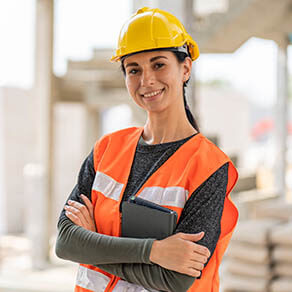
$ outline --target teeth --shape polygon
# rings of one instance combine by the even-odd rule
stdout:
[[[155,91],[151,93],[145,94],[144,93],[144,97],[147,97],[145,98],[150,97],[151,97],[156,95],[160,93],[161,92],[163,91],[161,90],[157,90],[159,91]]]

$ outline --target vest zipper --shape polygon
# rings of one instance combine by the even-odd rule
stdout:
[[[106,291],[107,292],[112,291],[117,278],[118,277],[114,276],[111,281],[110,285]]]

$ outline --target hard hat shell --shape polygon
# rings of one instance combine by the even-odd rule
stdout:
[[[192,60],[194,61],[199,55],[198,45],[186,31],[181,22],[173,15],[167,12],[157,8],[153,9],[146,7],[140,9],[133,15],[130,18],[123,26],[120,32],[117,48],[115,54],[111,59],[111,61],[119,61],[123,56],[134,53],[161,48],[173,48],[180,47],[186,44]]]

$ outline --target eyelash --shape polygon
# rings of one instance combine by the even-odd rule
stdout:
[[[139,71],[136,69],[131,69],[128,73],[129,74],[134,75]],[[135,73],[132,72],[135,71]]]
[[[155,68],[153,69],[158,69],[162,68],[165,64],[161,63],[155,63],[153,67]],[[138,72],[140,71],[137,69],[131,69],[128,73],[128,74],[133,75],[134,75]]]
[[[158,63],[154,64],[154,67],[156,67],[157,65],[158,69],[164,66],[164,64],[162,63]]]

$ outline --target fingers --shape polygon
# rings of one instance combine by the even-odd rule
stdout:
[[[181,238],[183,238],[183,239],[191,241],[196,242],[200,240],[204,237],[204,232],[200,232],[200,233],[193,234],[181,233],[177,233],[180,234]]]
[[[84,221],[89,224],[91,221],[92,220],[88,210],[86,206],[76,201],[69,200],[68,203],[69,206],[66,205],[65,208],[66,210],[71,212],[77,216],[79,217],[80,215],[80,219],[84,222]]]
[[[66,210],[66,215],[73,223],[86,229],[91,231],[96,232],[96,228],[93,211],[93,206],[91,202],[87,197],[82,194],[81,193],[81,197],[84,202],[84,204],[82,204],[76,201],[70,200],[68,200],[68,205],[65,205],[64,209]]]
[[[194,243],[194,252],[205,257],[209,258],[211,254],[210,253],[209,249],[202,245]]]
[[[65,205],[64,209],[66,210],[66,216],[71,219],[74,223],[80,226],[85,227],[85,225],[87,222],[87,221],[84,216],[83,213],[70,202],[67,203],[71,205]]]
[[[82,226],[82,223],[78,216],[74,215],[72,212],[68,211],[65,212],[67,217],[75,224],[79,226]]]
[[[151,262],[155,263],[167,269],[176,271],[180,273],[189,275],[195,277],[199,277],[210,254],[209,250],[205,247],[201,245],[196,243],[190,239],[198,238],[202,236],[202,234],[198,235],[194,234],[177,233],[166,238],[162,240],[157,240],[153,243],[150,255]]]
[[[208,258],[208,257],[194,252],[192,257],[189,259],[194,262],[194,264],[195,265],[196,265],[195,263],[199,263],[199,264],[204,265],[206,262],[207,264]],[[196,267],[197,269],[197,266]]]
[[[193,277],[199,277],[201,275],[202,271],[204,268],[204,264],[200,262],[194,261],[190,267],[189,266],[185,273]]]
[[[93,206],[91,202],[88,197],[82,194],[81,193],[81,197],[88,209],[91,217],[93,218],[94,217],[93,212]]]
[[[181,273],[186,274],[193,277],[199,277],[201,274],[202,268],[197,268],[193,266],[188,266],[190,267],[187,267],[183,269],[178,269],[177,271]]]
[[[191,267],[187,269],[186,274],[193,277],[197,277],[196,278],[200,276],[201,275],[201,271],[195,269]]]
[[[209,258],[211,254],[210,253],[209,249],[202,245],[195,243],[196,242],[203,238],[203,237],[205,233],[203,232],[199,232],[201,233],[191,234],[183,233],[179,233],[176,235],[183,239],[188,241],[192,241],[192,248],[194,252],[198,254],[206,257]]]

